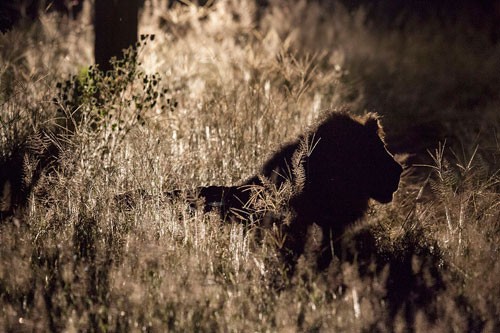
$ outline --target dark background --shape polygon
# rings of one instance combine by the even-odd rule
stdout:
[[[437,19],[444,24],[451,24],[459,22],[469,25],[472,29],[490,34],[493,40],[498,40],[500,33],[500,0],[451,0],[435,1],[409,0],[405,1],[397,0],[341,0],[337,1],[327,0],[308,0],[312,2],[319,2],[328,10],[334,10],[336,3],[340,3],[350,10],[355,10],[362,6],[367,10],[367,19],[373,23],[374,27],[403,29],[409,25],[417,23],[422,23],[430,19]],[[28,22],[36,19],[40,10],[49,12],[56,11],[73,18],[77,17],[82,9],[84,0],[3,0],[0,4],[0,31],[4,32],[20,22]],[[264,8],[269,4],[270,0],[255,0],[260,7]],[[169,0],[169,6],[175,5],[179,1]],[[197,0],[200,5],[206,4],[207,0]]]

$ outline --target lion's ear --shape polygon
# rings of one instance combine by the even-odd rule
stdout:
[[[370,113],[366,115],[365,122],[365,127],[371,132],[377,133],[378,134],[381,128],[380,125],[379,121],[379,117],[377,114],[373,113]]]

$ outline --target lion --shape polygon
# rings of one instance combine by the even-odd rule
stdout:
[[[300,136],[294,141],[285,145],[265,162],[259,174],[236,186],[211,186],[198,188],[197,196],[203,200],[205,211],[219,210],[223,219],[244,220],[245,212],[252,212],[252,187],[258,186],[265,191],[270,187],[265,183],[270,183],[279,188],[288,184],[293,189],[288,204],[293,216],[284,227],[286,237],[281,251],[285,260],[292,268],[299,257],[303,254],[309,227],[315,224],[322,229],[321,249],[317,261],[317,268],[322,270],[328,267],[334,255],[338,255],[340,240],[346,228],[362,217],[367,210],[370,198],[384,204],[392,201],[393,195],[397,190],[403,169],[386,148],[383,129],[379,117],[376,113],[369,113],[363,116],[353,116],[345,112],[336,111],[329,114],[315,127]]]
[[[318,269],[323,270],[328,267],[333,257],[341,255],[341,241],[346,229],[363,216],[368,208],[369,200],[373,199],[383,204],[391,202],[398,187],[403,168],[386,148],[383,128],[377,113],[368,113],[363,116],[354,116],[345,111],[335,111],[326,115],[318,123],[295,140],[284,145],[266,161],[258,174],[235,186],[210,186],[200,187],[193,191],[176,190],[164,194],[168,200],[179,198],[186,199],[192,209],[203,208],[205,212],[218,211],[223,220],[231,222],[252,223],[259,220],[263,227],[278,223],[285,237],[281,244],[280,251],[288,269],[292,274],[298,258],[304,253],[309,228],[316,224],[321,230],[321,245],[316,265]],[[116,201],[125,207],[132,207],[137,196],[144,198],[151,197],[142,190],[129,192],[116,196]],[[276,193],[286,193],[283,208],[283,200],[277,205],[273,203],[270,209],[261,203],[268,198],[276,198]]]

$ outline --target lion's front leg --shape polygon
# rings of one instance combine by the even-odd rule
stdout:
[[[322,227],[322,241],[317,260],[317,266],[318,270],[324,270],[328,268],[334,256],[341,257],[341,251],[340,240],[338,239],[339,235],[338,233],[327,227]]]
[[[294,219],[289,226],[285,229],[285,233],[286,231],[284,243],[280,250],[281,254],[286,266],[290,276],[294,273],[297,262],[299,258],[304,252],[305,246],[307,239],[307,233],[309,225],[305,223],[299,219]]]

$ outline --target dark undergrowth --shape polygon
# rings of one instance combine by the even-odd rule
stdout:
[[[374,29],[362,9],[350,12],[339,6],[332,12],[316,2],[271,2],[266,11],[258,11],[253,2],[227,0],[208,7],[162,7],[157,1],[146,1],[139,30],[156,38],[147,38],[106,77],[89,65],[92,38],[87,7],[79,20],[66,22],[50,13],[31,26],[18,27],[0,36],[0,46],[0,211],[0,326],[4,332],[53,331],[147,331],[207,331],[492,332],[500,331],[500,289],[499,98],[499,44],[480,35],[464,34],[464,23],[446,27],[431,20],[399,29]],[[163,192],[211,184],[232,185],[254,174],[269,154],[319,119],[324,111],[347,106],[355,115],[372,110],[382,114],[389,148],[408,164],[394,201],[386,206],[372,202],[368,214],[344,235],[341,250],[326,271],[316,271],[314,259],[318,252],[320,228],[310,228],[306,254],[299,259],[296,275],[288,276],[277,252],[284,236],[277,227],[264,228],[255,220],[246,225],[222,223],[218,215],[188,208],[182,200],[164,200]],[[287,196],[285,187],[262,199],[261,206],[272,211],[286,209]],[[116,195],[139,189],[143,192],[132,209],[116,205]]]

